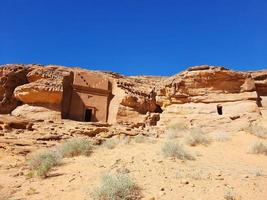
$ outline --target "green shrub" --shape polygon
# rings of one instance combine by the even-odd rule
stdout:
[[[201,145],[205,145],[205,146],[209,144],[210,144],[211,140],[208,136],[203,133],[201,129],[197,128],[195,128],[191,130],[189,134],[185,137],[185,140],[186,144],[190,145],[191,146],[195,146],[201,144]]]
[[[93,194],[92,192],[92,197],[97,200],[136,200],[141,199],[140,192],[140,190],[136,184],[130,179],[128,175],[120,173],[114,175],[110,174],[103,176],[101,182],[100,186],[94,190]]]
[[[250,153],[257,154],[262,154],[267,155],[267,143],[259,142],[255,142],[257,143],[252,144],[250,148]]]
[[[174,157],[183,160],[194,160],[195,158],[186,151],[185,151],[183,147],[176,142],[172,141],[169,141],[165,142],[162,148],[162,153],[163,151],[164,156],[169,157]]]
[[[70,157],[82,155],[88,156],[91,153],[92,149],[93,146],[91,142],[85,139],[79,139],[75,138],[65,142],[60,147],[63,157]]]
[[[54,149],[52,150],[42,150],[32,154],[28,160],[28,163],[29,167],[32,171],[32,172],[38,176],[43,177],[47,177],[48,172],[55,166],[58,164],[62,157],[61,156],[58,152],[58,151]]]

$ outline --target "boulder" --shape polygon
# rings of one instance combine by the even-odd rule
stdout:
[[[8,115],[0,115],[0,123],[4,128],[5,129],[21,129],[34,130],[32,129],[33,123],[33,121],[29,120],[23,119],[16,117]]]
[[[59,107],[51,105],[48,107],[33,105],[24,104],[24,105],[19,106],[11,112],[12,115],[18,117],[22,117],[27,119],[36,120],[60,120],[61,118],[61,114],[59,108]]]
[[[26,84],[19,86],[14,90],[14,94],[15,98],[21,101],[26,104],[53,104],[60,105],[61,103],[63,90],[61,81],[50,79],[40,79],[36,81]]]

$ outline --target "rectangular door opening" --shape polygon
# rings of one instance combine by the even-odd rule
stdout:
[[[217,112],[220,116],[221,115],[223,114],[223,110],[221,105],[217,105]]]
[[[86,109],[85,112],[84,121],[89,122],[93,121],[92,120],[92,109]]]

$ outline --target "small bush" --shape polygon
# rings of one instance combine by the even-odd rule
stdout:
[[[79,139],[75,138],[77,139],[72,139],[62,144],[60,148],[62,152],[63,157],[70,157],[82,155],[88,156],[91,152],[92,150],[92,146],[91,142],[85,139]]]
[[[119,144],[119,140],[114,138],[113,138],[106,140],[103,144],[103,146],[109,149],[113,149]]]
[[[131,140],[131,137],[127,135],[128,136],[124,136],[121,140],[120,143],[124,145],[130,144]]]
[[[218,142],[225,142],[229,140],[230,140],[229,135],[223,132],[218,132],[220,133],[217,133],[213,135],[213,139]]]
[[[250,153],[257,154],[262,154],[267,155],[267,144],[262,142],[257,142],[253,144],[252,144],[250,148]]]
[[[188,128],[187,127],[184,123],[178,122],[174,123],[169,124],[167,128],[170,129],[180,130],[184,130]]]
[[[140,190],[136,184],[130,179],[128,175],[120,173],[118,173],[114,175],[109,174],[102,177],[101,184],[98,188],[96,188],[92,194],[92,197],[97,200],[137,200],[141,198],[140,195]]]
[[[242,198],[239,196],[237,196],[233,190],[228,189],[225,193],[224,198],[226,200],[239,200]]]
[[[46,177],[51,168],[57,165],[61,159],[62,158],[60,154],[58,154],[57,150],[41,150],[31,155],[28,161],[28,164],[33,173],[41,177]]]
[[[174,157],[183,160],[194,160],[195,158],[183,149],[183,147],[176,142],[170,141],[166,141],[162,148],[162,153],[163,151],[164,156],[169,157]]]
[[[252,134],[260,138],[267,138],[267,129],[261,126],[256,125],[252,125],[248,127],[247,131]]]
[[[209,144],[210,144],[211,140],[208,136],[203,133],[201,129],[195,128],[193,129],[192,129],[190,133],[185,137],[185,140],[186,144],[190,145],[191,146],[195,146],[201,144],[201,145],[205,145],[205,146]]]
[[[182,136],[183,134],[181,133],[187,129],[187,127],[182,123],[175,123],[171,124],[168,126],[166,131],[165,132],[166,138],[169,139],[174,139]]]
[[[251,170],[251,172],[254,176],[259,177],[260,176],[264,176],[263,170],[258,168],[253,168],[255,169]]]
[[[166,138],[170,140],[173,139],[178,138],[179,135],[176,130],[172,129],[167,129],[165,132]]]
[[[142,143],[146,142],[147,138],[144,136],[140,134],[136,136],[135,137],[135,142],[138,143]]]

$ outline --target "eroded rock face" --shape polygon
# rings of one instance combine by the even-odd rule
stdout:
[[[14,95],[16,98],[24,103],[31,104],[55,104],[60,105],[62,99],[62,95],[63,91],[61,80],[45,79],[39,79],[37,81],[22,85],[17,87],[14,91]]]
[[[166,114],[170,110],[168,106],[194,103],[198,105],[205,104],[214,104],[212,108],[215,108],[217,104],[222,104],[234,102],[249,102],[254,105],[258,104],[258,106],[267,107],[267,71],[245,72],[240,72],[229,70],[223,67],[219,67],[203,65],[189,68],[187,70],[170,77],[142,76],[124,76],[119,74],[107,72],[98,72],[108,79],[112,86],[108,117],[110,122],[145,124],[156,125],[161,116],[155,115],[152,113],[161,113]],[[64,96],[71,96],[73,91],[67,92],[71,86],[73,79],[73,73],[82,70],[78,68],[70,68],[59,66],[50,65],[46,66],[40,65],[14,65],[0,65],[0,113],[11,113],[18,105],[25,104],[29,104],[26,111],[28,117],[35,106],[37,108],[44,107],[45,112],[49,109],[60,113],[68,102],[64,101]],[[19,107],[14,113],[21,116],[26,107]],[[152,119],[153,123],[148,123],[147,113],[151,113],[151,116],[158,116]],[[33,114],[36,116],[36,109]]]
[[[261,71],[251,72],[252,76],[253,80],[254,79],[257,91],[261,97],[262,95],[267,96],[267,70],[264,71]]]
[[[10,113],[19,103],[15,97],[14,98],[13,92],[16,87],[20,85],[25,84],[28,82],[26,76],[29,70],[30,70],[29,67],[22,65],[5,65],[1,68],[0,75],[0,113]]]
[[[0,67],[0,113],[4,114],[9,113],[17,107],[18,105],[23,104],[41,105],[49,108],[54,107],[58,107],[61,105],[63,90],[63,84],[62,84],[64,75],[69,74],[69,69],[63,67],[50,65],[45,67],[42,65],[37,65],[10,64],[1,66]]]
[[[49,66],[43,66],[36,68],[35,69],[30,71],[27,75],[27,78],[29,82],[34,82],[41,79],[48,79],[51,81],[59,81],[63,79],[64,74],[70,72],[68,71],[72,71],[71,70],[65,67],[52,65],[47,65]]]
[[[225,102],[240,101],[249,99],[253,100],[257,99],[256,89],[254,81],[250,74],[250,73],[239,72],[228,70],[222,67],[206,66],[199,66],[197,67],[192,67],[187,70],[169,78],[161,84],[161,86],[157,88],[158,90],[158,102],[163,106],[172,105],[170,104],[176,103],[180,104],[193,102],[197,103],[204,102],[202,103]]]

